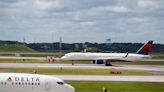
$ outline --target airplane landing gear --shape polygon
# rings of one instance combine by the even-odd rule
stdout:
[[[106,66],[113,66],[110,62],[106,62],[105,65]]]
[[[74,65],[74,61],[72,60],[71,64],[72,62],[72,67]]]

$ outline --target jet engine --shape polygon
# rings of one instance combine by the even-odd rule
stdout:
[[[100,59],[98,60],[93,60],[92,63],[95,64],[105,64],[105,60]]]

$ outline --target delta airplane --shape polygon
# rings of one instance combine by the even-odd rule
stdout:
[[[16,73],[0,73],[0,92],[73,92],[76,90],[73,87],[65,83],[64,82],[64,81],[55,77],[45,75],[33,74]]]
[[[90,53],[78,52],[80,53],[74,52],[69,53],[65,54],[62,58],[61,56],[61,60],[72,60],[70,61],[79,60],[92,60],[92,63],[95,64],[105,64],[107,66],[113,66],[109,63],[111,62],[122,61],[140,61],[146,58],[151,58],[150,54],[149,56],[148,54],[151,48],[152,48],[153,40],[148,41],[146,44],[145,44],[135,53]]]

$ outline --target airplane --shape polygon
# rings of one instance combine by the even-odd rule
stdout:
[[[73,52],[65,54],[62,58],[61,56],[61,60],[72,60],[70,61],[79,60],[92,60],[92,63],[95,64],[105,64],[107,66],[111,66],[113,65],[109,62],[114,62],[121,61],[125,62],[126,61],[140,61],[146,58],[152,58],[150,57],[152,56],[148,55],[151,48],[152,48],[153,40],[151,40],[149,41],[142,46],[136,53],[92,53],[88,52],[90,53],[86,52],[88,53],[80,52]]]
[[[73,92],[76,90],[73,87],[68,84],[67,84],[62,80],[55,77],[45,75],[35,74],[16,73],[0,73],[0,92]]]

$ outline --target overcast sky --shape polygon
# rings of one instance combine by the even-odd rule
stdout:
[[[25,36],[27,42],[55,42],[59,40],[59,37],[62,37],[63,42],[87,42],[85,41],[92,42],[105,42],[105,39],[111,38],[113,42],[145,42],[150,39],[155,41],[157,43],[164,43],[164,0],[0,0],[0,40],[11,40],[22,41]]]

